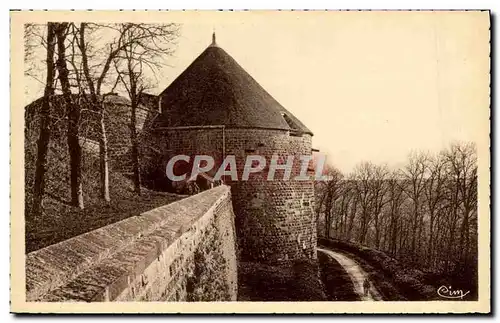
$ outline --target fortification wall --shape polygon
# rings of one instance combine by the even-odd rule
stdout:
[[[222,128],[183,128],[181,129],[176,129],[156,130],[143,137],[142,145],[143,153],[142,159],[143,179],[146,185],[161,190],[182,189],[179,185],[175,185],[166,178],[166,167],[169,160],[176,155],[185,155],[190,156],[192,161],[195,155],[208,155],[215,159],[217,164],[223,160],[224,143],[224,134]],[[192,165],[180,161],[175,164],[174,175],[180,175],[192,170]],[[214,176],[214,171],[209,174]]]
[[[237,300],[237,267],[235,249],[234,214],[232,209],[230,189],[226,186],[220,186],[171,204],[155,209],[28,254],[26,259],[27,301],[226,301]]]
[[[268,167],[259,173],[251,174],[248,181],[240,181],[247,155],[261,155],[269,163],[274,154],[279,157],[279,163],[285,163],[288,156],[293,155],[295,159],[291,174],[291,180],[300,173],[300,155],[311,155],[311,136],[307,134],[299,136],[290,135],[288,131],[263,129],[220,128],[172,129],[157,132],[155,136],[157,150],[156,154],[160,154],[162,159],[158,164],[164,167],[172,156],[179,154],[189,155],[202,154],[212,156],[216,161],[217,169],[223,156],[234,155],[236,159],[238,181],[232,181],[228,176],[224,177],[225,183],[231,186],[234,208],[236,215],[236,223],[239,251],[242,260],[258,260],[270,262],[303,258],[316,258],[316,227],[314,215],[314,194],[313,181],[283,180],[284,170],[277,170],[273,181],[267,181]]]
[[[216,127],[212,128],[186,128],[165,130],[158,132],[156,136],[157,140],[156,147],[160,150],[162,157],[162,167],[165,168],[168,161],[173,156],[181,154],[187,155],[193,158],[196,155],[208,155],[215,159],[216,164],[222,161],[224,146],[223,142],[224,138],[224,132],[222,128]]]
[[[232,186],[234,211],[237,215],[236,220],[238,243],[242,260],[258,260],[270,262],[316,257],[316,226],[314,218],[314,190],[312,180],[300,181],[292,179],[300,173],[300,155],[311,155],[311,135],[291,136],[287,131],[258,129],[227,129],[226,134],[226,153],[235,155],[240,177],[245,164],[246,155],[261,155],[267,160],[267,166],[262,172],[251,174],[248,181],[226,182]],[[277,170],[272,181],[267,180],[270,160],[274,155],[278,155],[279,164],[286,164],[286,158],[290,155],[294,156],[294,162],[291,173],[290,180],[283,180],[284,170]]]
[[[105,121],[106,133],[108,144],[108,156],[110,163],[110,167],[114,170],[120,172],[132,172],[131,146],[132,148],[130,127],[131,113],[131,106],[126,104],[108,104],[106,107]],[[80,141],[85,152],[97,155],[99,154],[100,127],[96,115],[84,115],[82,124],[86,125],[82,129]],[[136,111],[136,127],[139,143],[141,140],[141,133],[143,129],[148,127],[151,120],[158,112],[146,109],[141,104]],[[141,143],[138,147],[141,148]]]
[[[115,171],[122,172],[132,172],[132,167],[131,146],[132,148],[130,124],[131,114],[131,107],[128,105],[116,105],[109,108],[110,111],[105,120],[107,129],[108,143],[109,158],[111,162],[111,166]],[[153,111],[147,110],[140,106],[136,111],[136,129],[140,141],[140,137],[142,129],[147,126],[147,121],[157,112]],[[141,148],[140,143],[138,148]]]

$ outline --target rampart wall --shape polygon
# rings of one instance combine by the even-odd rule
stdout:
[[[228,301],[234,301],[237,297],[237,262],[235,248],[234,216],[229,187],[219,186],[204,192],[78,236],[30,253],[26,257],[26,277],[27,301]]]

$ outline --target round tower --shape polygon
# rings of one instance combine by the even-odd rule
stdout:
[[[162,155],[163,168],[173,155],[208,155],[214,158],[216,164],[211,174],[212,176],[226,156],[235,156],[238,179],[224,176],[224,182],[231,186],[239,253],[242,260],[255,260],[265,262],[273,262],[316,257],[316,226],[313,206],[314,196],[312,180],[293,180],[301,171],[300,155],[310,156],[312,132],[269,94],[229,55],[217,45],[214,33],[212,42],[173,83],[159,95],[161,113],[151,127]],[[247,180],[241,179],[248,154],[262,156],[267,163],[262,172],[252,173]],[[273,180],[267,180],[271,160],[276,157],[279,164],[285,164],[290,155],[294,157],[290,179],[284,179],[285,170],[277,170]]]

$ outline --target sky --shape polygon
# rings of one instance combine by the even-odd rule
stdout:
[[[280,103],[303,122],[314,133],[313,146],[327,155],[327,162],[348,173],[361,161],[387,164],[392,167],[400,167],[412,151],[438,152],[454,141],[480,141],[481,127],[488,126],[489,66],[489,25],[487,12],[352,12],[306,13],[298,15],[264,15],[247,19],[192,19],[182,24],[176,52],[169,60],[169,67],[162,71],[156,94],[164,90],[210,43],[215,29],[218,45],[228,53]],[[33,88],[27,96],[28,102],[40,96],[43,89],[37,82],[29,81]]]

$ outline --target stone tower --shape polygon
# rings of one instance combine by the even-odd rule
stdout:
[[[235,181],[225,177],[224,182],[231,186],[232,193],[239,253],[241,260],[272,262],[309,258],[316,258],[316,226],[313,208],[313,180],[298,181],[292,179],[300,173],[299,155],[311,155],[311,131],[280,104],[249,75],[233,58],[217,45],[214,33],[211,43],[172,84],[159,95],[159,105],[161,113],[154,123],[152,132],[158,148],[162,155],[160,163],[164,166],[171,157],[178,154],[193,156],[197,154],[210,155],[216,160],[216,168],[227,155],[235,155],[239,179]],[[288,156],[293,155],[296,161],[292,169],[291,180],[283,180],[283,170],[278,170],[273,181],[267,181],[268,166],[260,173],[251,174],[247,181],[242,181],[241,176],[247,155],[259,155],[264,157],[268,164],[273,156],[277,156],[280,163],[285,163]]]

